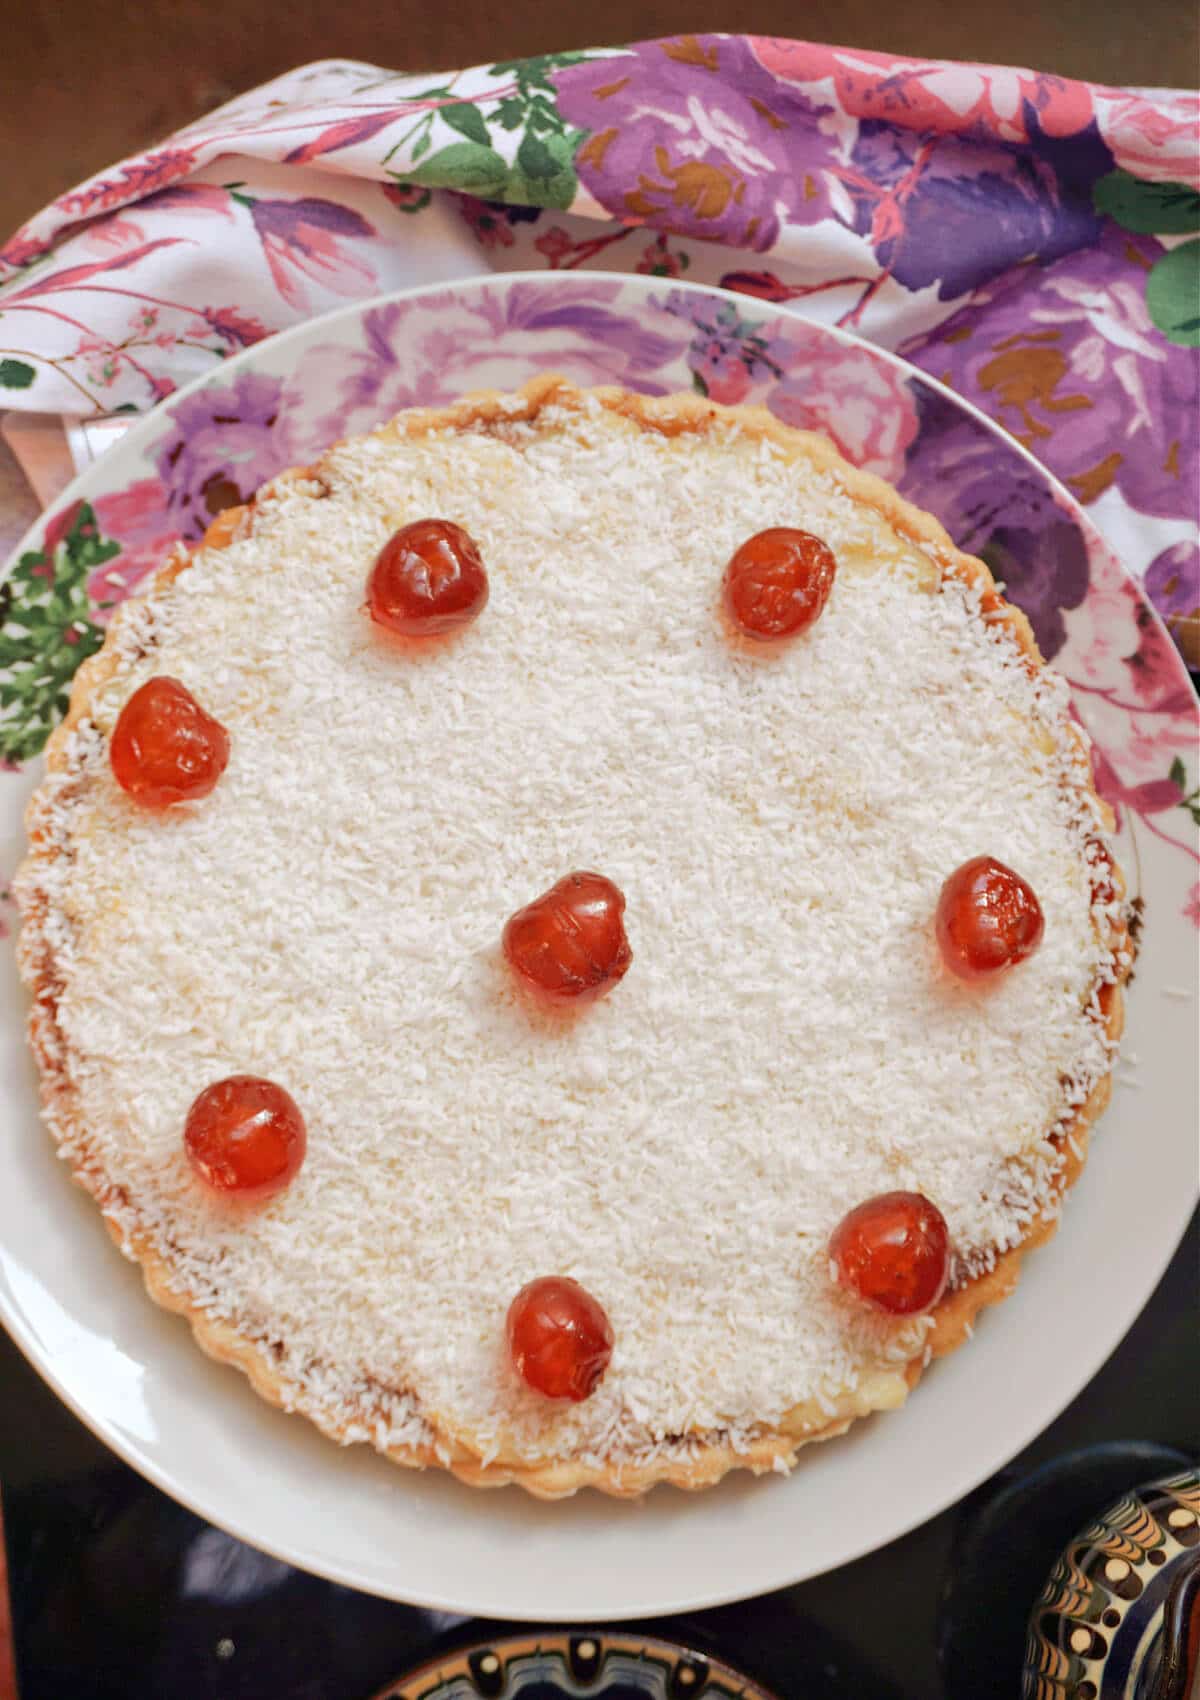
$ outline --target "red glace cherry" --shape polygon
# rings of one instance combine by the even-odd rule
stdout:
[[[1044,919],[1038,899],[1030,886],[1011,869],[990,856],[979,856],[963,864],[943,883],[936,914],[937,939],[945,966],[958,977],[968,981],[988,978],[1025,960],[1036,950],[1044,933]]]
[[[526,1383],[547,1397],[581,1401],[589,1397],[604,1376],[611,1359],[614,1335],[603,1307],[578,1282],[566,1277],[544,1277],[530,1282],[519,1291],[507,1311],[507,1337],[513,1364]]]
[[[502,934],[502,947],[507,960],[516,973],[548,998],[561,1002],[593,999],[605,994],[626,972],[633,957],[623,925],[625,898],[612,881],[595,872],[577,871],[567,875],[539,897],[510,917]]]
[[[836,559],[822,539],[802,530],[778,526],[758,533],[742,544],[730,559],[723,580],[724,605],[729,618],[742,633],[758,642],[787,638],[807,628],[819,617],[828,599],[836,572]]]
[[[211,1084],[198,1095],[189,1110],[184,1129],[184,1142],[188,1157],[199,1175],[215,1190],[249,1200],[264,1199],[284,1189],[299,1170],[306,1152],[306,1126],[296,1103],[284,1089],[269,1080],[249,1075],[235,1075]]]
[[[211,793],[229,761],[230,743],[228,731],[204,709],[179,681],[165,675],[149,679],[129,699],[120,713],[110,741],[110,765],[118,784],[139,803],[153,808],[202,798]]]
[[[930,1200],[918,1192],[896,1191],[875,1196],[849,1212],[832,1234],[828,1251],[835,1267],[837,1281],[866,1302],[895,1316],[928,1312],[945,1289],[949,1267],[948,1227],[941,1213]]]
[[[367,584],[367,607],[373,621],[400,635],[419,638],[440,635],[470,622],[482,612],[489,595],[488,579],[478,547],[466,531],[449,520],[423,519],[402,527],[387,541],[374,563]]]

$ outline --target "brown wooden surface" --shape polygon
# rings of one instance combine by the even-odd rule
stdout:
[[[931,0],[909,5],[862,0],[609,0],[604,7],[563,6],[560,0],[434,0],[434,4],[372,0],[136,0],[0,0],[0,141],[0,239],[53,196],[116,159],[148,144],[237,93],[300,62],[343,56],[393,68],[444,68],[559,48],[610,43],[694,30],[746,30],[922,55],[1013,63],[1121,85],[1194,84],[1200,50],[1200,16],[1194,0]]]

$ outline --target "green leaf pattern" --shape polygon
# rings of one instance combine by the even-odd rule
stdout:
[[[23,361],[13,358],[2,358],[0,362],[0,386],[12,389],[25,389],[31,386],[36,375],[34,367]]]
[[[391,167],[396,180],[432,188],[449,188],[484,199],[567,210],[579,190],[573,159],[585,133],[569,126],[558,113],[551,72],[589,57],[583,52],[565,52],[494,64],[487,73],[496,87],[471,100],[454,99],[454,82],[431,85],[413,97],[429,105],[384,159],[385,166],[406,151],[409,162]]]
[[[59,539],[51,560],[44,549],[22,553],[9,579],[0,587],[0,756],[15,763],[36,756],[67,709],[72,677],[82,661],[102,647],[103,631],[92,619],[87,586],[92,570],[121,552],[120,544],[101,535],[91,505],[82,502],[68,531]]]
[[[1151,319],[1170,341],[1189,347],[1200,346],[1200,239],[1186,242],[1163,255],[1156,263],[1147,278],[1146,299]]]
[[[1131,232],[1164,236],[1200,235],[1200,193],[1183,183],[1143,181],[1120,169],[1100,179],[1093,188],[1094,208]],[[1173,247],[1159,257],[1146,279],[1146,306],[1153,324],[1171,341],[1182,346],[1200,347],[1200,238]]]
[[[1189,791],[1185,764],[1180,756],[1176,756],[1172,762],[1169,772],[1169,778],[1178,788],[1181,794],[1178,805],[1189,813],[1194,824],[1200,827],[1200,784]]]

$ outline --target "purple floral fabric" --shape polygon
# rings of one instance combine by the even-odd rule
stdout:
[[[938,509],[961,542],[980,549],[1025,596],[1044,646],[1053,651],[1087,587],[1078,547],[1032,521],[1028,506],[1048,499],[1035,480],[992,484],[953,418],[915,420],[908,390],[871,360],[829,371],[827,339],[804,347],[804,320],[841,325],[911,360],[997,421],[1107,524],[1190,662],[1200,666],[1198,363],[1200,356],[1200,97],[1184,91],[1123,91],[1014,68],[919,60],[762,36],[684,35],[623,48],[550,54],[421,77],[335,60],[295,71],[65,194],[0,247],[0,405],[68,413],[142,411],[252,342],[351,300],[489,269],[621,270],[720,284],[748,301],[716,314],[683,302],[694,387],[725,402],[772,378],[769,406],[787,422],[833,430],[843,451]],[[306,432],[254,382],[238,381],[224,414],[162,451],[160,521],[141,513],[136,534],[197,536],[207,514],[248,491]],[[423,365],[392,348],[387,307],[372,319],[381,359],[332,377],[351,425],[446,390],[494,338],[541,337],[543,321],[478,327],[479,343],[429,331]],[[597,302],[595,322],[559,326],[563,367],[582,378],[660,388],[666,355],[652,336],[618,360],[610,314]],[[754,326],[754,299],[789,305],[798,317],[795,335],[763,339]],[[963,472],[948,494],[931,445]],[[509,313],[551,311],[512,299]]]
[[[1013,266],[976,291],[970,301],[932,331],[901,344],[903,355],[975,400],[1056,473],[1083,502],[1093,501],[1114,485],[1132,508],[1157,517],[1192,519],[1200,512],[1200,416],[1193,363],[1177,357],[1170,343],[1155,329],[1130,266],[1151,269],[1164,250],[1155,237],[1133,235],[1108,227],[1091,243],[1046,266]]]
[[[663,225],[680,237],[702,237],[758,252],[775,246],[783,225],[813,225],[830,216],[834,171],[844,152],[831,126],[832,105],[795,87],[782,87],[757,59],[744,38],[688,38],[633,47],[630,62],[595,58],[563,70],[556,80],[558,111],[588,136],[576,154],[576,169],[584,187],[616,217]]]

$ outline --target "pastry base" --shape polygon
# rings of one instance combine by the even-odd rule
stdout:
[[[803,1403],[736,1450],[722,1435],[688,1435],[677,1459],[660,1454],[646,1464],[615,1458],[597,1464],[568,1459],[528,1460],[491,1454],[468,1435],[452,1434],[428,1412],[432,1440],[421,1447],[380,1448],[392,1462],[415,1468],[442,1466],[473,1487],[519,1486],[540,1499],[558,1499],[590,1486],[615,1497],[636,1498],[661,1481],[692,1491],[709,1487],[732,1470],[781,1471],[792,1465],[801,1446],[839,1436],[861,1417],[900,1406],[931,1362],[967,1340],[981,1311],[1009,1296],[1018,1283],[1024,1256],[1055,1233],[1062,1198],[1083,1171],[1091,1128],[1110,1100],[1111,1075],[1100,1080],[1053,1140],[1063,1158],[1057,1195],[1047,1213],[989,1270],[968,1279],[938,1302],[924,1352],[899,1369],[870,1375],[829,1404]],[[792,461],[833,472],[853,498],[875,509],[898,534],[924,547],[934,571],[979,585],[988,619],[1006,625],[1033,670],[1044,666],[1027,618],[1001,598],[985,563],[959,552],[937,520],[910,505],[882,480],[851,467],[824,438],[783,426],[763,408],[720,406],[690,395],[650,399],[611,387],[587,392],[602,405],[644,428],[672,435],[702,433],[716,420],[735,420],[744,435],[770,440]],[[269,1345],[209,1316],[148,1241],[129,1235],[113,1212],[114,1192],[97,1159],[73,1159],[74,1178],[96,1198],[121,1252],[140,1264],[148,1294],[160,1305],[185,1317],[206,1354],[241,1370],[265,1401],[307,1415],[328,1437],[348,1445],[361,1432],[368,1413],[349,1410],[340,1422],[306,1405],[280,1375]],[[40,1069],[43,1108],[55,1136],[86,1153],[87,1136],[73,1088],[71,1061],[56,1015],[61,981],[47,927],[47,905],[36,864],[56,854],[46,822],[54,803],[37,792],[27,813],[31,850],[17,881],[26,888],[20,950],[23,971],[34,992],[29,1035]],[[556,401],[578,401],[581,392],[560,378],[546,375],[524,386],[519,404],[494,392],[477,393],[447,408],[406,411],[382,431],[409,437],[448,429],[493,428],[531,418]],[[67,740],[117,666],[113,635],[124,614],[118,609],[105,645],[75,675],[68,714],[46,747],[50,773],[67,769]],[[225,547],[253,525],[253,502],[217,516],[200,547]],[[1097,989],[1108,1035],[1115,1043],[1125,1024],[1121,981]],[[186,569],[191,556],[180,548],[169,558],[152,583],[157,592]],[[281,475],[320,481],[323,463]],[[1079,770],[1091,788],[1090,760],[1080,740]],[[1129,957],[1128,933],[1114,940],[1114,952]]]

